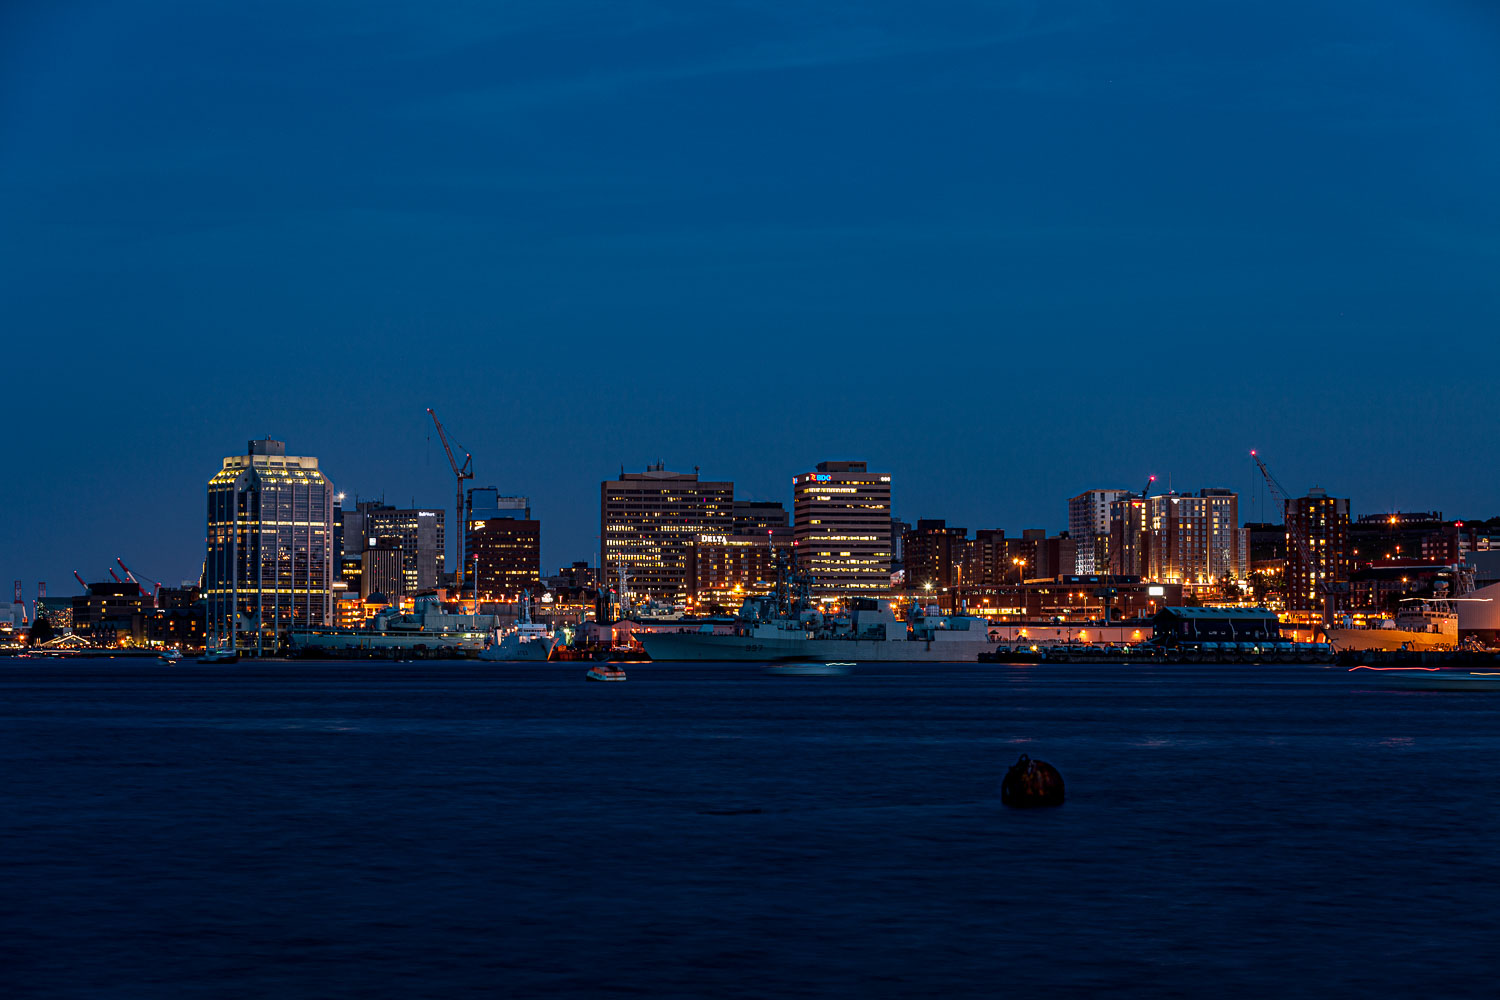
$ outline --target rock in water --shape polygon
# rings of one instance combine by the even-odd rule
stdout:
[[[1064,783],[1062,777],[1055,767],[1045,762],[1032,760],[1023,753],[1017,763],[1010,768],[1001,783],[1001,800],[1004,805],[1016,808],[1023,808],[1061,805],[1064,800]]]

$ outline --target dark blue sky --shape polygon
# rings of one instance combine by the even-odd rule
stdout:
[[[894,476],[896,514],[982,527],[1064,526],[1064,499],[1088,486],[1137,486],[1151,471],[1181,487],[1258,484],[1246,450],[1258,446],[1289,488],[1323,485],[1364,511],[1440,507],[1455,515],[1500,514],[1494,412],[1500,349],[1500,14],[1481,1],[965,3],[378,3],[12,0],[0,7],[0,323],[8,368],[2,405],[12,451],[0,488],[0,574],[71,593],[70,569],[96,579],[116,553],[161,579],[196,577],[202,553],[204,484],[224,456],[267,432],[320,459],[341,489],[403,502],[451,505],[452,483],[423,409],[431,404],[474,454],[479,481],[534,497],[548,566],[593,555],[599,479],[656,460],[735,481],[743,495],[786,500],[791,474],[822,458],[864,458]]]

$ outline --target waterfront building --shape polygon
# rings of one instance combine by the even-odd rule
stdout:
[[[601,482],[600,530],[602,568],[606,586],[618,588],[623,573],[625,594],[671,602],[683,602],[690,596],[693,568],[691,558],[693,545],[698,535],[730,535],[733,527],[733,482],[701,480],[697,472],[678,474],[656,463],[641,473],[622,473],[618,479]]]
[[[402,554],[400,595],[410,595],[436,588],[446,563],[445,510],[426,508],[401,509],[382,505],[369,511],[365,525],[366,537],[394,537]]]
[[[406,595],[404,566],[405,558],[400,545],[400,539],[394,536],[380,536],[367,539],[361,554],[361,568],[360,577],[361,595],[366,597],[375,593],[387,596],[394,602],[398,602],[401,596]]]
[[[73,632],[73,603],[71,597],[38,595],[35,607],[37,618],[45,615],[55,634],[59,635]]]
[[[778,554],[790,552],[793,540],[790,527],[782,527],[728,535],[702,534],[695,537],[690,558],[693,569],[690,597],[700,608],[715,603],[731,612],[738,610],[745,597],[768,594],[776,588],[778,569]]]
[[[1170,493],[1148,498],[1148,519],[1151,577],[1159,582],[1211,584],[1227,579],[1236,581],[1248,578],[1248,565],[1243,536],[1238,524],[1238,496],[1230,489],[1201,489],[1196,495]]]
[[[1342,608],[1346,601],[1351,569],[1349,499],[1329,497],[1323,489],[1313,488],[1305,497],[1287,499],[1285,503],[1286,606],[1289,611],[1322,610],[1325,619]]]
[[[1149,577],[1152,571],[1151,560],[1149,505],[1146,499],[1135,496],[1128,496],[1111,503],[1111,515],[1109,553],[1109,569],[1111,574]]]
[[[529,587],[540,579],[540,524],[533,519],[529,497],[501,495],[495,487],[474,487],[467,491],[464,543],[466,583],[475,569],[476,546],[483,546],[482,560],[487,567],[485,579],[478,586],[477,595],[516,596],[522,591],[506,588]],[[531,522],[529,527],[496,525],[501,521]],[[534,562],[527,540],[536,538]],[[488,530],[488,536],[478,540],[475,532]]]
[[[148,645],[176,648],[202,648],[205,644],[206,611],[197,587],[164,588],[156,593],[156,606],[146,608],[144,615],[144,638]]]
[[[284,442],[268,439],[250,442],[245,455],[227,456],[207,486],[207,534],[203,593],[208,605],[207,629],[212,646],[233,641],[242,651],[270,653],[276,650],[279,636],[291,629],[326,624],[332,619],[331,585],[336,567],[333,546],[334,501],[332,484],[319,469],[316,457],[287,456]]]
[[[355,554],[345,554],[339,561],[339,571],[335,582],[342,582],[347,593],[353,595],[363,595],[365,592],[362,585],[363,567],[363,552]]]
[[[512,600],[541,589],[540,522],[536,519],[501,516],[470,520],[468,549],[472,582],[476,596],[486,600]]]
[[[794,476],[794,533],[798,565],[813,577],[813,592],[822,595],[882,594],[891,591],[891,475],[869,472],[864,461],[832,461],[819,463],[814,472]]]
[[[1108,568],[1107,549],[1111,526],[1111,507],[1115,502],[1131,497],[1131,492],[1121,489],[1092,489],[1079,494],[1068,501],[1068,533],[1075,543],[1075,568],[1072,572],[1085,575],[1102,572]],[[1097,551],[1102,547],[1107,550],[1103,553]],[[1103,545],[1098,544],[1102,536]]]
[[[1464,549],[1474,546],[1478,539],[1472,530],[1466,533],[1461,522],[1444,520],[1441,510],[1362,515],[1350,525],[1350,553],[1352,569],[1383,562],[1408,561],[1454,564],[1462,560]]]
[[[378,538],[393,538],[401,553],[401,579],[393,591],[377,588],[394,595],[409,595],[436,588],[446,565],[446,547],[445,510],[429,508],[399,508],[377,501],[357,502],[354,511],[341,511],[343,555],[360,554]]]
[[[931,599],[944,613],[969,613],[991,621],[1058,622],[1085,624],[1150,617],[1164,607],[1182,603],[1182,584],[1158,584],[1133,576],[1063,574],[1054,578],[994,584],[963,585],[946,592],[935,592]],[[1070,635],[1089,642],[1086,636],[1078,637],[1076,632]]]
[[[919,519],[915,527],[906,529],[902,540],[903,562],[906,590],[925,591],[950,587],[963,582],[970,551],[967,529],[947,526],[943,519]]]
[[[72,597],[72,620],[74,634],[96,646],[114,646],[139,641],[144,637],[144,618],[149,603],[137,584],[127,580],[120,582],[113,581],[88,584],[88,594]]]

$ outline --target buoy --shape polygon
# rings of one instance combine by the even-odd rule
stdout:
[[[1046,762],[1031,760],[1027,754],[1022,754],[1016,764],[1009,769],[1001,783],[1001,800],[1004,805],[1016,808],[1024,808],[1062,805],[1064,800],[1064,783],[1061,775],[1056,768]]]

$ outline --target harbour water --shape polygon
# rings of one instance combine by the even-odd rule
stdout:
[[[630,664],[628,684],[587,685],[581,665],[279,663],[226,665],[0,661],[0,995],[62,997],[573,995],[624,996],[1367,996],[1494,996],[1499,969],[1500,693],[1400,690],[1334,667],[879,664],[836,677],[771,677],[749,665]],[[1067,780],[1067,804],[1056,810],[1007,811],[998,804],[998,779],[1021,752],[1055,763]]]

